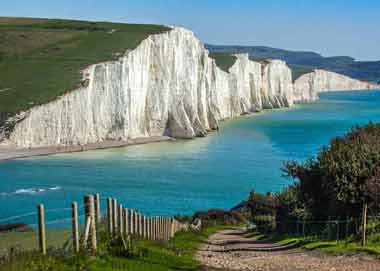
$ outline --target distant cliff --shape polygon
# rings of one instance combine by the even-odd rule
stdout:
[[[83,86],[47,104],[34,107],[26,112],[11,125],[12,131],[5,134],[11,143],[21,147],[36,147],[62,145],[75,145],[99,142],[106,140],[127,140],[131,138],[167,135],[178,138],[191,138],[207,135],[208,131],[218,128],[219,121],[266,109],[288,107],[298,100],[308,101],[316,98],[318,92],[339,87],[352,89],[354,85],[366,89],[369,85],[349,83],[340,85],[339,81],[346,78],[335,76],[324,76],[321,71],[306,75],[298,80],[293,87],[291,71],[284,61],[276,60],[258,62],[250,61],[247,54],[237,54],[235,63],[225,72],[217,66],[202,43],[190,31],[180,28],[175,28],[168,32],[149,36],[135,49],[128,52],[117,61],[101,63],[88,67],[83,73]]]
[[[380,82],[380,61],[357,61],[353,58],[348,56],[340,56],[326,57],[314,52],[292,51],[262,46],[236,46],[214,45],[207,44],[206,47],[211,53],[248,53],[251,59],[255,60],[260,59],[279,59],[285,61],[293,71],[295,76],[316,69],[321,69],[330,71],[345,75],[360,80],[374,82]]]
[[[322,92],[331,91],[341,91],[354,90],[369,89],[380,88],[378,85],[371,84],[367,82],[359,81],[343,75],[323,70],[316,70],[311,73],[306,74],[297,79],[294,83],[294,96],[296,100],[301,101],[312,101],[318,99],[318,93]]]

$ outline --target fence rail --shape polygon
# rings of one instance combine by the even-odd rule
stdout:
[[[131,238],[136,238],[157,241],[169,241],[178,231],[187,230],[188,226],[178,221],[173,217],[155,216],[147,216],[138,211],[120,204],[117,199],[111,198],[101,199],[99,194],[94,195],[86,195],[83,200],[83,204],[79,205],[76,201],[71,203],[71,207],[57,209],[46,209],[42,203],[37,206],[37,211],[1,219],[0,223],[7,223],[28,217],[32,217],[37,218],[38,223],[34,224],[28,224],[16,223],[12,226],[19,224],[25,228],[19,228],[25,236],[31,236],[30,243],[34,244],[33,249],[38,248],[43,255],[47,253],[49,241],[57,242],[56,238],[67,238],[60,243],[72,242],[72,252],[77,253],[82,249],[90,251],[95,255],[98,248],[98,238],[100,229],[105,226],[106,231],[110,238],[120,238],[126,246],[129,246]],[[60,234],[55,236],[51,232],[47,230],[47,226],[58,224],[66,225],[66,231],[60,231]],[[66,215],[59,219],[46,220],[46,214],[61,212]],[[7,230],[6,227],[1,229],[0,234],[6,235],[16,233],[13,229]],[[106,202],[106,208],[102,209],[102,203]],[[71,227],[71,232],[67,229]]]
[[[364,246],[366,242],[366,236],[374,234],[380,234],[380,216],[366,216],[364,220],[362,217],[351,218],[353,217],[348,217],[344,219],[334,219],[330,218],[327,220],[278,220],[274,222],[273,226],[276,230],[278,232],[282,234],[287,234],[308,237],[313,236],[317,236],[326,240],[334,240],[338,241],[353,236],[360,236]]]

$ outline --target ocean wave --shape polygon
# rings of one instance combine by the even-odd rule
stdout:
[[[15,195],[31,195],[39,193],[47,192],[52,191],[57,191],[62,189],[61,187],[57,186],[53,187],[45,188],[28,188],[18,189],[12,192],[7,193],[5,192],[0,193],[0,196]]]

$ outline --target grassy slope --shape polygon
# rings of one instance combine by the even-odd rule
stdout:
[[[134,49],[143,40],[152,34],[168,31],[167,27],[155,25],[122,24],[114,23],[37,19],[15,18],[0,18],[0,113],[13,114],[26,109],[34,105],[42,104],[52,100],[77,86],[81,81],[81,70],[90,64],[115,59],[129,49]]]
[[[114,271],[121,270],[144,271],[153,270],[157,271],[178,270],[199,270],[200,266],[194,257],[197,249],[210,235],[221,229],[226,228],[226,226],[217,226],[208,228],[199,233],[190,231],[178,233],[169,243],[163,243],[147,241],[141,241],[136,244],[136,249],[137,253],[130,257],[118,256],[106,249],[104,242],[99,247],[99,255],[94,259],[82,256],[71,258],[63,258],[59,256],[53,257],[54,256],[42,257],[38,254],[30,254],[20,255],[12,260],[9,264],[4,264],[0,266],[0,271],[16,271],[20,270],[29,271],[52,270],[57,271],[72,271],[76,270],[97,271]]]
[[[313,72],[315,70],[312,67],[299,65],[290,65],[291,71],[292,69],[292,74],[293,82],[303,75],[309,73]]]
[[[210,55],[209,56],[215,60],[217,66],[223,70],[227,72],[228,72],[229,68],[231,68],[234,64],[235,63],[237,58],[234,56],[230,54],[226,53],[210,53]]]
[[[324,69],[339,73],[361,80],[365,80],[375,82],[380,82],[380,61],[370,61],[366,62],[360,61],[355,61],[353,58],[345,56],[329,57],[324,57],[319,54],[312,52],[292,51],[260,46],[220,46],[207,44],[206,47],[212,52],[237,53],[249,53],[251,58],[262,59],[281,59],[287,62],[292,68],[295,66],[308,67],[312,69]]]
[[[372,236],[369,240],[368,244],[364,247],[360,245],[360,243],[352,239],[342,240],[338,242],[334,241],[329,241],[323,240],[316,238],[308,237],[302,238],[304,237],[284,236],[279,236],[274,238],[278,243],[284,245],[288,245],[292,244],[300,246],[307,250],[315,250],[324,252],[337,254],[352,253],[364,253],[374,255],[380,255],[380,236]]]
[[[14,248],[21,248],[24,250],[34,250],[38,249],[38,233],[35,231],[28,231],[24,232],[18,232],[0,233],[0,256],[6,254],[9,248],[13,247]],[[70,240],[72,235],[70,230],[51,230],[47,232],[47,241],[48,247],[52,247],[57,248],[62,247],[69,240]]]

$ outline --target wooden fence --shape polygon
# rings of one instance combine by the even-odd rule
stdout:
[[[84,197],[84,207],[85,218],[84,229],[82,233],[79,231],[78,208],[78,204],[74,201],[71,206],[72,212],[72,241],[74,253],[78,253],[81,249],[89,249],[94,255],[97,252],[98,234],[101,225],[105,225],[106,230],[111,238],[121,238],[126,245],[133,238],[137,238],[149,240],[168,241],[179,231],[187,230],[188,226],[178,221],[172,217],[155,216],[153,217],[145,215],[136,210],[127,208],[121,204],[115,199],[111,198],[107,198],[107,205],[106,214],[101,214],[101,202],[99,194],[94,195],[88,195]],[[39,248],[42,254],[47,254],[47,245],[45,215],[44,205],[40,204],[38,207],[38,230]]]

